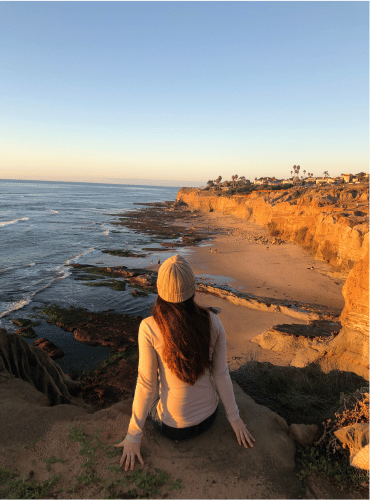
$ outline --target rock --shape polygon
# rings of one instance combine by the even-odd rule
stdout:
[[[351,371],[369,380],[369,253],[350,271],[342,292],[345,299],[345,306],[340,317],[342,328],[339,333],[331,343],[326,353],[316,361],[325,372],[334,369],[346,371]]]
[[[338,333],[339,327],[338,323],[332,322],[330,327],[323,328],[323,321],[311,321],[312,325],[278,325],[256,336],[251,340],[264,348],[279,352],[285,352],[294,353],[294,357],[291,363],[292,366],[303,367],[311,363],[319,364],[325,372],[336,369],[342,371],[351,371],[369,380],[369,255],[367,254],[350,272],[343,288],[343,295],[345,299],[345,306],[339,318],[343,328]],[[316,338],[303,337],[302,332],[310,328]],[[332,336],[323,335],[325,331]]]
[[[279,312],[295,318],[313,322],[313,321],[337,318],[339,311],[323,306],[319,306],[311,304],[306,304],[301,302],[257,296],[253,294],[236,291],[231,289],[226,285],[218,286],[213,283],[207,284],[197,282],[197,292],[211,294],[227,300],[234,304],[258,310],[262,310],[272,312]]]
[[[54,362],[46,352],[36,347],[31,346],[21,337],[17,335],[8,334],[5,329],[0,329],[0,373],[6,374],[0,378],[4,380],[11,378],[22,379],[27,386],[31,385],[48,399],[50,406],[59,405],[74,404],[65,382],[67,378],[59,365]]]
[[[316,360],[320,355],[325,353],[332,338],[328,336],[324,337],[320,336],[316,337],[312,336],[315,332],[314,327],[310,332],[310,325],[278,325],[258,335],[251,340],[265,349],[269,349],[276,352],[287,353],[295,356],[290,364],[296,367],[303,367]],[[282,327],[287,327],[285,332]],[[301,329],[302,335],[298,334]],[[289,332],[294,330],[294,334]]]
[[[138,285],[149,290],[155,291],[156,289],[156,278],[155,276],[147,275],[141,275],[143,276],[139,276],[131,278],[129,280],[132,285]]]
[[[298,498],[304,495],[302,484],[295,474],[295,446],[288,434],[289,428],[284,420],[266,407],[258,405],[234,384],[235,397],[242,417],[256,440],[253,449],[247,449],[237,444],[236,437],[221,406],[213,427],[195,439],[182,442],[170,442],[156,432],[148,419],[145,425],[142,446],[146,450],[145,463],[151,470],[157,468],[168,472],[172,481],[180,479],[186,489],[181,491],[165,489],[163,493],[169,498]],[[0,385],[0,466],[15,470],[29,478],[31,469],[38,483],[49,478],[45,470],[45,449],[48,457],[55,456],[67,462],[51,465],[61,476],[56,487],[65,491],[73,488],[76,476],[86,473],[86,457],[80,456],[81,444],[68,438],[72,428],[82,428],[87,442],[95,443],[93,437],[99,431],[100,441],[105,447],[118,442],[125,436],[131,415],[132,399],[121,401],[106,409],[88,413],[87,409],[65,404],[47,408],[38,392],[23,380],[15,379]],[[97,475],[107,481],[113,478],[107,467],[119,464],[120,453],[113,457],[97,449],[92,458]],[[78,487],[78,498],[98,498],[102,493],[99,485],[82,482]],[[118,498],[124,498],[124,489]]]
[[[301,446],[307,447],[308,446],[312,446],[316,440],[318,436],[318,432],[319,430],[318,426],[314,424],[310,425],[302,424],[290,424],[289,436]]]
[[[74,330],[75,339],[88,345],[99,345],[109,347],[113,347],[120,351],[124,351],[128,345],[137,345],[137,339],[139,326],[142,319],[140,316],[130,316],[123,314],[90,313],[90,321],[87,323],[83,322],[77,325]]]
[[[15,331],[15,333],[23,337],[32,339],[37,337],[37,336],[34,329],[30,327],[21,327],[21,328]]]
[[[344,445],[350,449],[350,465],[360,469],[369,470],[369,423],[357,423],[352,425],[342,428],[334,432],[336,436]]]
[[[34,340],[33,345],[38,348],[43,350],[44,351],[53,359],[58,359],[63,357],[64,356],[64,352],[52,342],[45,338],[40,338],[36,340]]]

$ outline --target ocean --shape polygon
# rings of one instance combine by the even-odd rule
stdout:
[[[82,307],[94,312],[110,310],[121,313],[147,316],[155,300],[154,294],[136,299],[127,291],[116,291],[106,287],[89,287],[74,279],[68,264],[73,263],[114,266],[119,265],[139,268],[149,266],[151,260],[159,257],[151,254],[141,258],[117,257],[101,251],[105,249],[121,249],[139,251],[150,245],[148,236],[113,224],[118,218],[111,214],[139,210],[142,206],[134,204],[175,200],[179,188],[170,187],[37,181],[18,181],[0,180],[0,326],[12,334],[18,327],[11,322],[15,318],[26,318],[34,312],[34,307],[41,307],[47,304],[55,304],[61,307]],[[42,320],[41,325],[34,328],[38,337],[46,337],[64,350],[66,356],[56,361],[65,370],[72,367],[93,367],[98,360],[107,356],[109,348],[86,346],[74,340],[73,333],[67,332]],[[161,252],[161,260],[167,258],[166,252]],[[25,339],[31,346],[34,340]]]

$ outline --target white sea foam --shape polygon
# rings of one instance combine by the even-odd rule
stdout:
[[[65,265],[67,265],[77,260],[78,258],[91,252],[95,249],[94,247],[90,247],[89,249],[83,252],[82,252],[74,257],[70,259],[68,259],[65,263]]]
[[[34,295],[34,293],[28,295],[24,298],[18,301],[9,303],[8,306],[7,310],[2,313],[0,313],[0,318],[5,316],[13,311],[15,311],[22,308],[31,302],[32,298]]]
[[[27,217],[22,217],[24,218],[20,218],[10,221],[6,221],[0,222],[0,226],[5,226],[13,224],[17,222],[17,221],[24,220],[29,220],[29,218]]]
[[[28,267],[35,266],[35,262],[33,262],[27,265]]]
[[[103,232],[106,236],[108,236],[110,232],[108,229]]]
[[[51,213],[58,214],[59,212],[55,210],[49,209],[45,210]]]

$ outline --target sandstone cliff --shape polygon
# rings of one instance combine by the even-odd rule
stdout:
[[[350,272],[342,291],[345,301],[345,306],[341,314],[340,319],[342,327],[337,337],[331,342],[328,350],[324,356],[318,361],[325,372],[334,369],[339,369],[345,371],[352,371],[369,380],[369,254],[367,254]]]
[[[179,192],[176,201],[183,201],[195,209],[203,211],[217,211],[246,219],[268,228],[271,234],[285,240],[291,241],[308,249],[317,259],[324,260],[342,271],[349,271],[348,277],[343,289],[345,305],[340,317],[342,328],[337,336],[319,349],[315,345],[311,352],[312,356],[308,356],[308,349],[300,344],[299,363],[294,366],[305,366],[312,362],[321,366],[324,371],[336,369],[353,372],[369,380],[369,219],[368,212],[369,189],[366,184],[357,186],[317,187],[298,187],[284,191],[259,191],[246,195],[229,196],[197,189],[182,188]]]
[[[226,195],[218,192],[189,188],[180,189],[177,196],[177,201],[182,201],[195,209],[203,211],[217,211],[246,219],[268,228],[271,234],[284,240],[291,241],[308,249],[317,259],[326,261],[335,267],[344,271],[349,270],[366,255],[369,247],[368,235],[369,231],[369,213],[368,209],[369,191],[367,184],[354,186],[318,187],[298,187],[287,190],[273,191],[255,191],[250,194]]]

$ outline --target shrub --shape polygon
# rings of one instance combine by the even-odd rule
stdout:
[[[331,245],[329,241],[326,240],[324,244],[321,249],[323,260],[334,265],[336,263],[337,257],[337,253],[333,246]]]
[[[304,226],[295,231],[294,236],[294,242],[298,244],[303,245],[305,241],[306,236],[308,229],[308,227]]]
[[[273,237],[277,237],[281,235],[280,229],[279,231],[277,228],[277,224],[273,221],[272,221],[267,224],[267,228],[270,235],[271,236]]]

